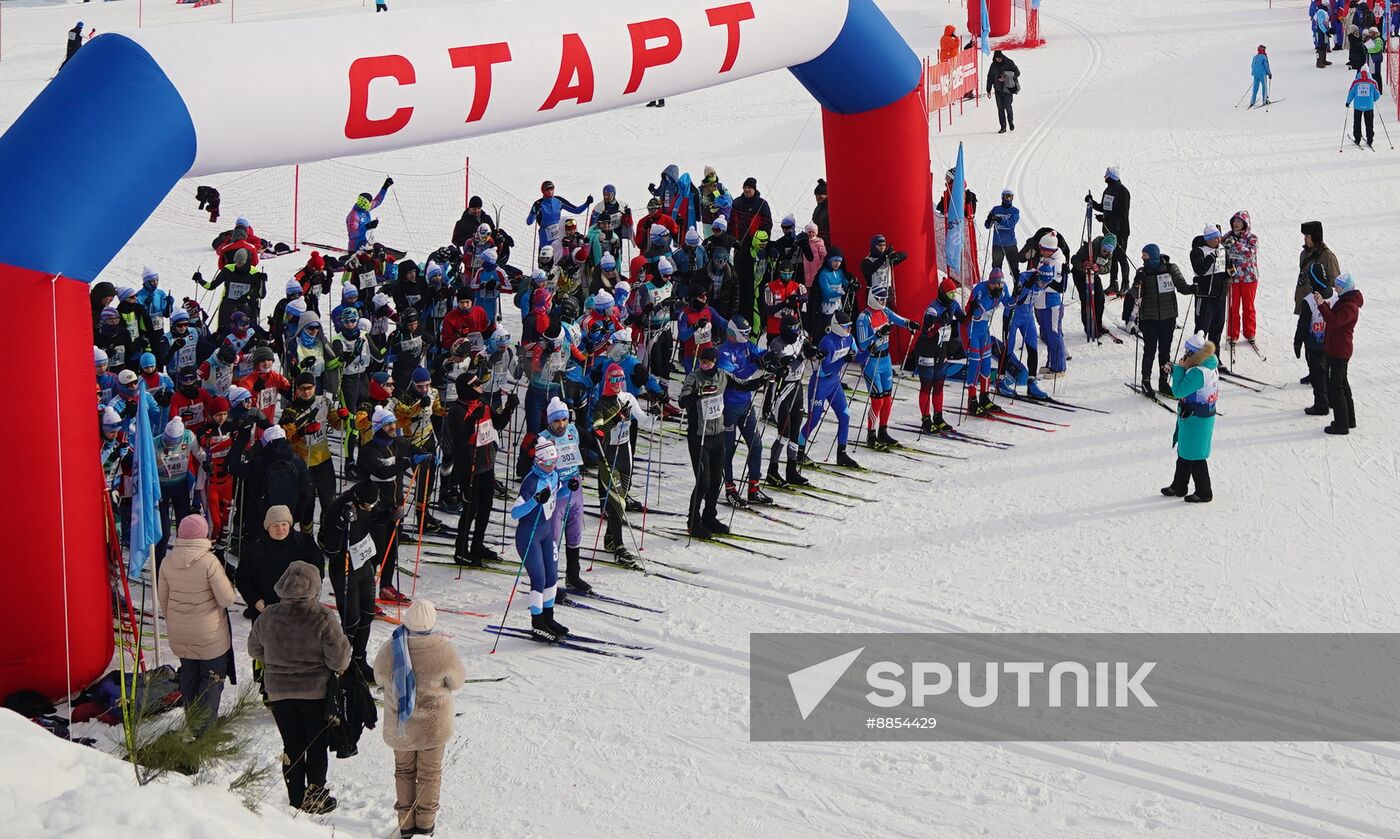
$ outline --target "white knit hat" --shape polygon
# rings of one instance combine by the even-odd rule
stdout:
[[[418,597],[414,599],[412,605],[402,613],[401,625],[412,632],[425,633],[430,632],[435,626],[437,618],[437,611],[435,605],[427,598]]]
[[[286,438],[285,430],[279,425],[272,425],[262,432],[262,441],[265,446],[277,440],[281,440]]]

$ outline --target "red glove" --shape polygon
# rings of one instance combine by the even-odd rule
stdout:
[[[322,426],[319,422],[312,422],[307,424],[303,430],[303,434],[314,434],[320,431]]]
[[[341,420],[348,418],[350,415],[349,409],[343,406],[337,409],[337,415]]]

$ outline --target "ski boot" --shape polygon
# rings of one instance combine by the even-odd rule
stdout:
[[[329,794],[324,786],[315,784],[309,784],[306,789],[302,803],[298,809],[302,812],[311,815],[320,815],[327,814],[335,810],[338,804],[337,799]]]
[[[592,586],[582,579],[580,573],[580,547],[566,547],[566,564],[565,587],[569,590],[580,593],[586,594],[592,591]]]
[[[482,561],[500,561],[500,556],[496,551],[483,545],[476,545],[471,548],[470,558]]]
[[[1163,397],[1171,397],[1172,391],[1169,375],[1164,373],[1159,373],[1157,390]]]
[[[1007,376],[997,377],[996,384],[997,393],[1009,399],[1015,399],[1017,395],[1013,381]]]
[[[942,435],[952,430],[952,426],[945,420],[941,411],[935,413],[929,420],[929,433]]]
[[[480,557],[470,553],[465,556],[454,554],[453,561],[460,566],[480,569],[485,567],[485,562]]]
[[[509,491],[503,482],[496,480],[494,483],[494,496],[498,499],[509,499]]]
[[[544,621],[554,632],[558,636],[562,639],[569,635],[569,629],[554,619],[554,606],[544,606],[542,614]]]
[[[646,508],[642,503],[629,497],[626,502],[625,508],[626,512],[639,513],[645,512]]]
[[[751,505],[771,505],[774,503],[772,498],[763,491],[757,479],[749,479],[746,500]]]
[[[777,461],[771,461],[766,474],[766,480],[769,485],[780,488],[786,486],[786,482],[779,471]]]
[[[846,446],[838,446],[836,465],[842,467],[857,469],[861,468],[859,464],[847,454]]]
[[[552,644],[562,640],[561,636],[557,633],[542,611],[540,614],[531,613],[531,635],[534,640],[544,643]]]
[[[683,412],[673,405],[668,400],[662,403],[662,420],[680,419],[684,416]]]
[[[396,589],[391,583],[383,583],[380,588],[379,593],[379,599],[395,603],[406,603],[410,602],[409,598]]]
[[[1154,396],[1155,392],[1152,386],[1150,377],[1144,376],[1141,381],[1141,392],[1143,396],[1150,397]]]
[[[866,443],[868,448],[878,451],[883,451],[885,448],[884,444],[879,440],[876,430],[873,428],[867,428]]]
[[[799,448],[797,462],[799,466],[804,467],[814,464],[814,461],[808,456],[805,447]],[[790,476],[788,481],[791,481]]]
[[[706,529],[714,536],[722,536],[730,533],[730,528],[724,523],[713,516],[702,518],[702,526]]]
[[[879,430],[877,439],[881,444],[887,448],[894,448],[899,445],[898,441],[889,434],[887,426],[882,426]]]
[[[1051,398],[1039,385],[1037,379],[1033,378],[1028,378],[1027,382],[1026,391],[1027,396],[1032,399],[1047,400]]]
[[[702,540],[708,540],[712,538],[712,532],[707,528],[703,522],[697,521],[688,522],[687,531],[692,538]]]
[[[787,485],[796,486],[805,486],[812,483],[802,475],[798,465],[790,460],[787,462],[785,481]]]
[[[1116,297],[1120,296],[1120,291],[1118,282],[1115,280],[1111,280],[1109,287],[1105,291],[1106,296],[1111,297]]]
[[[640,566],[635,557],[624,545],[620,543],[605,543],[605,549],[613,556],[613,561],[620,566],[627,568],[639,568]]]
[[[422,533],[429,534],[439,534],[444,532],[447,528],[443,522],[430,515],[425,515],[420,523],[420,529]]]
[[[463,511],[463,503],[460,495],[455,488],[444,493],[441,498],[437,506],[446,513],[459,514]]]
[[[730,481],[725,483],[725,497],[728,504],[735,507],[743,507],[747,506],[734,482]]]

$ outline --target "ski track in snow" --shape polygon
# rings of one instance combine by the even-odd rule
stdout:
[[[799,496],[778,495],[783,504],[846,517],[845,523],[793,516],[801,531],[735,515],[740,531],[817,544],[812,550],[755,545],[788,561],[648,537],[644,555],[696,566],[704,589],[599,565],[588,577],[602,591],[669,610],[656,615],[598,602],[641,623],[563,607],[557,617],[580,633],[654,646],[639,663],[535,646],[481,632],[503,609],[511,577],[422,564],[418,586],[442,606],[494,614],[492,620],[442,613],[439,626],[462,650],[471,677],[509,674],[508,682],[468,685],[457,696],[457,733],[447,755],[439,835],[643,834],[816,836],[1396,836],[1400,747],[1390,743],[1168,744],[1139,743],[759,744],[747,742],[749,631],[1393,631],[1400,577],[1392,562],[1400,460],[1382,424],[1397,399],[1396,301],[1381,254],[1400,214],[1392,184],[1400,166],[1390,151],[1334,153],[1345,72],[1313,70],[1301,6],[1243,0],[1188,0],[1148,9],[1056,0],[1041,12],[1047,47],[1013,54],[1028,81],[1016,104],[1019,132],[996,136],[995,108],[969,110],[933,143],[935,172],[951,165],[959,138],[966,142],[971,183],[989,208],[1001,171],[1024,214],[1021,236],[1049,223],[1077,245],[1084,190],[1100,192],[1103,167],[1119,163],[1134,197],[1130,256],[1153,240],[1184,265],[1190,236],[1246,207],[1261,237],[1260,339],[1272,362],[1241,356],[1241,373],[1290,385],[1258,394],[1225,384],[1211,467],[1218,498],[1204,510],[1162,499],[1155,490],[1171,475],[1170,419],[1122,389],[1134,348],[1087,345],[1067,335],[1072,374],[1056,384],[1059,397],[1114,411],[1109,415],[1012,408],[1072,425],[1049,435],[968,418],[969,432],[1018,444],[1006,452],[952,443],[937,448],[971,459],[924,464],[854,449],[868,466],[935,476],[935,485],[885,478],[872,485],[815,474],[816,483],[883,499],[844,510]],[[711,162],[730,186],[755,173],[778,218],[790,209],[805,218],[822,157],[810,101],[789,74],[777,73],[669,100],[666,110],[629,109],[569,123],[354,161],[382,171],[444,171],[470,152],[473,167],[520,199],[548,175],[574,200],[607,181],[638,211],[649,179],[672,158],[692,172]],[[1332,247],[1366,293],[1352,372],[1362,427],[1347,439],[1324,439],[1289,351],[1298,221],[1322,218]],[[0,126],[12,120],[56,65],[75,13],[104,33],[130,26],[131,4],[6,4],[0,67]],[[330,779],[342,810],[323,819],[341,835],[388,836],[392,829],[392,761],[376,730],[364,735],[359,758],[332,762]],[[177,294],[192,289],[182,278],[207,258],[207,234],[157,218],[147,224],[101,277],[122,285],[151,263]],[[1256,42],[1268,43],[1283,104],[1268,111],[1233,109]],[[898,27],[925,48],[964,10],[906,0],[881,0]],[[238,0],[239,20],[362,12],[351,0],[292,4]],[[684,510],[689,470],[673,465],[651,479],[657,509]],[[148,25],[227,20],[227,7],[195,9],[146,6]],[[270,757],[281,750],[274,725],[264,718],[253,733],[255,748]],[[916,422],[915,388],[904,387],[896,400],[896,422]],[[168,198],[162,216],[193,215],[189,195]],[[385,240],[409,220],[385,206]],[[679,437],[661,435],[671,460],[685,459]],[[267,269],[278,281],[297,266],[273,260]],[[448,0],[394,0],[395,11]],[[529,238],[519,220],[503,219],[522,244]],[[416,545],[404,544],[399,562],[412,568]],[[376,625],[371,651],[388,637],[389,625]],[[1196,692],[1191,701],[1213,708],[1219,698]],[[264,801],[281,803],[282,789],[272,784]],[[248,624],[234,617],[237,650]],[[647,527],[680,525],[654,515]],[[519,601],[508,623],[525,622]]]

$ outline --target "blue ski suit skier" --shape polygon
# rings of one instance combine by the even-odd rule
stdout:
[[[989,392],[993,367],[994,347],[990,329],[996,307],[1011,304],[1011,296],[1004,284],[1002,270],[993,268],[988,279],[975,285],[968,300],[969,319],[965,321],[966,383],[969,413],[980,417],[1001,410],[991,399]]]
[[[1368,147],[1372,145],[1374,138],[1374,107],[1380,96],[1378,88],[1367,70],[1363,69],[1358,72],[1349,90],[1345,104],[1353,108],[1353,141],[1359,148],[1361,144],[1363,120],[1365,125],[1365,142]]]
[[[1020,219],[1020,210],[1013,205],[1014,191],[1009,186],[1002,191],[1000,204],[992,208],[984,222],[984,228],[992,229],[992,266],[1000,269],[1004,262],[1008,262],[1013,276],[1020,274],[1020,263],[1016,230]]]
[[[1038,372],[1044,375],[1057,376],[1067,369],[1067,355],[1062,329],[1064,307],[1063,296],[1070,270],[1068,262],[1060,263],[1057,257],[1057,250],[1067,261],[1070,256],[1068,246],[1061,235],[1049,228],[1043,228],[1021,251],[1028,261],[1038,258],[1037,269],[1042,272],[1049,271],[1044,292],[1036,301],[1035,312],[1041,342],[1045,344],[1048,364]]]
[[[1252,58],[1251,71],[1253,82],[1251,93],[1250,108],[1254,107],[1261,91],[1264,105],[1270,104],[1268,82],[1272,77],[1270,65],[1265,45],[1260,44],[1257,48],[1257,54]]]
[[[919,406],[921,413],[921,427],[924,434],[943,434],[951,430],[951,426],[943,419],[944,384],[951,371],[949,345],[956,340],[952,329],[967,317],[956,297],[957,284],[951,277],[943,277],[937,296],[926,309],[917,342],[910,356],[920,378]]]
[[[557,456],[555,473],[561,486],[561,497],[555,505],[551,520],[551,537],[555,546],[560,543],[562,534],[568,558],[569,576],[578,577],[576,565],[582,542],[584,517],[583,496],[580,490],[580,473],[583,462],[579,433],[574,423],[570,421],[568,407],[558,396],[549,401],[546,417],[547,425],[540,431],[535,447],[548,443],[556,448]]]
[[[1022,272],[1018,278],[1018,288],[1012,297],[1006,342],[999,366],[997,389],[1001,395],[1014,398],[1016,394],[1014,378],[1004,375],[1008,358],[1014,360],[1017,356],[1020,345],[1024,345],[1026,357],[1025,366],[1028,371],[1026,391],[1028,397],[1036,399],[1048,399],[1048,395],[1039,387],[1035,373],[1038,368],[1038,339],[1036,326],[1035,307],[1054,278],[1054,265],[1048,265],[1036,270]]]
[[[557,562],[553,529],[550,525],[562,487],[557,472],[558,451],[552,442],[541,440],[535,445],[534,466],[522,480],[518,496],[511,510],[511,517],[516,521],[515,544],[529,578],[529,609],[531,616],[531,634],[537,640],[547,643],[559,642],[568,635],[568,629],[554,620],[553,612],[557,589]]]
[[[541,197],[535,201],[525,221],[526,225],[534,225],[538,222],[538,248],[549,244],[555,254],[561,253],[561,245],[563,233],[561,221],[563,209],[575,214],[586,213],[593,202],[594,197],[591,193],[583,204],[577,205],[555,195],[555,187],[552,181],[546,180],[541,183]]]
[[[173,315],[173,296],[158,287],[159,275],[153,268],[145,267],[142,274],[142,288],[135,293],[136,300],[150,315],[154,332],[158,334],[166,331],[166,320]]]
[[[349,254],[356,254],[366,246],[368,231],[377,227],[378,221],[371,218],[370,211],[380,206],[393,182],[392,178],[386,178],[377,195],[372,196],[368,193],[361,193],[346,217],[346,223],[348,243],[347,250]]]
[[[762,435],[756,413],[753,409],[753,391],[727,387],[723,395],[725,439],[725,486],[726,498],[732,505],[755,504],[771,504],[772,500],[760,487],[763,456]],[[751,341],[751,327],[745,318],[737,316],[729,322],[727,340],[718,347],[718,366],[738,380],[749,379],[759,371],[762,353]],[[732,462],[741,434],[747,448],[746,462],[747,490],[745,495],[741,496],[736,486]]]
[[[847,453],[847,447],[850,417],[842,382],[845,369],[855,352],[850,317],[843,311],[836,311],[832,317],[826,334],[818,346],[822,354],[817,371],[813,373],[808,386],[809,415],[799,441],[799,447],[805,451],[806,442],[820,423],[828,405],[833,409],[838,421],[837,444],[837,465],[850,468],[861,468]]]
[[[1311,14],[1314,45],[1316,53],[1316,67],[1320,69],[1332,64],[1327,59],[1329,48],[1329,35],[1332,25],[1330,10],[1327,2],[1323,1],[1314,6]]]
[[[867,295],[867,307],[856,319],[854,341],[864,360],[862,371],[869,390],[870,400],[867,416],[867,441],[870,448],[893,446],[898,442],[888,433],[888,424],[892,406],[894,380],[890,354],[890,332],[895,325],[913,332],[913,326],[909,321],[887,307],[891,286],[874,286]]]

